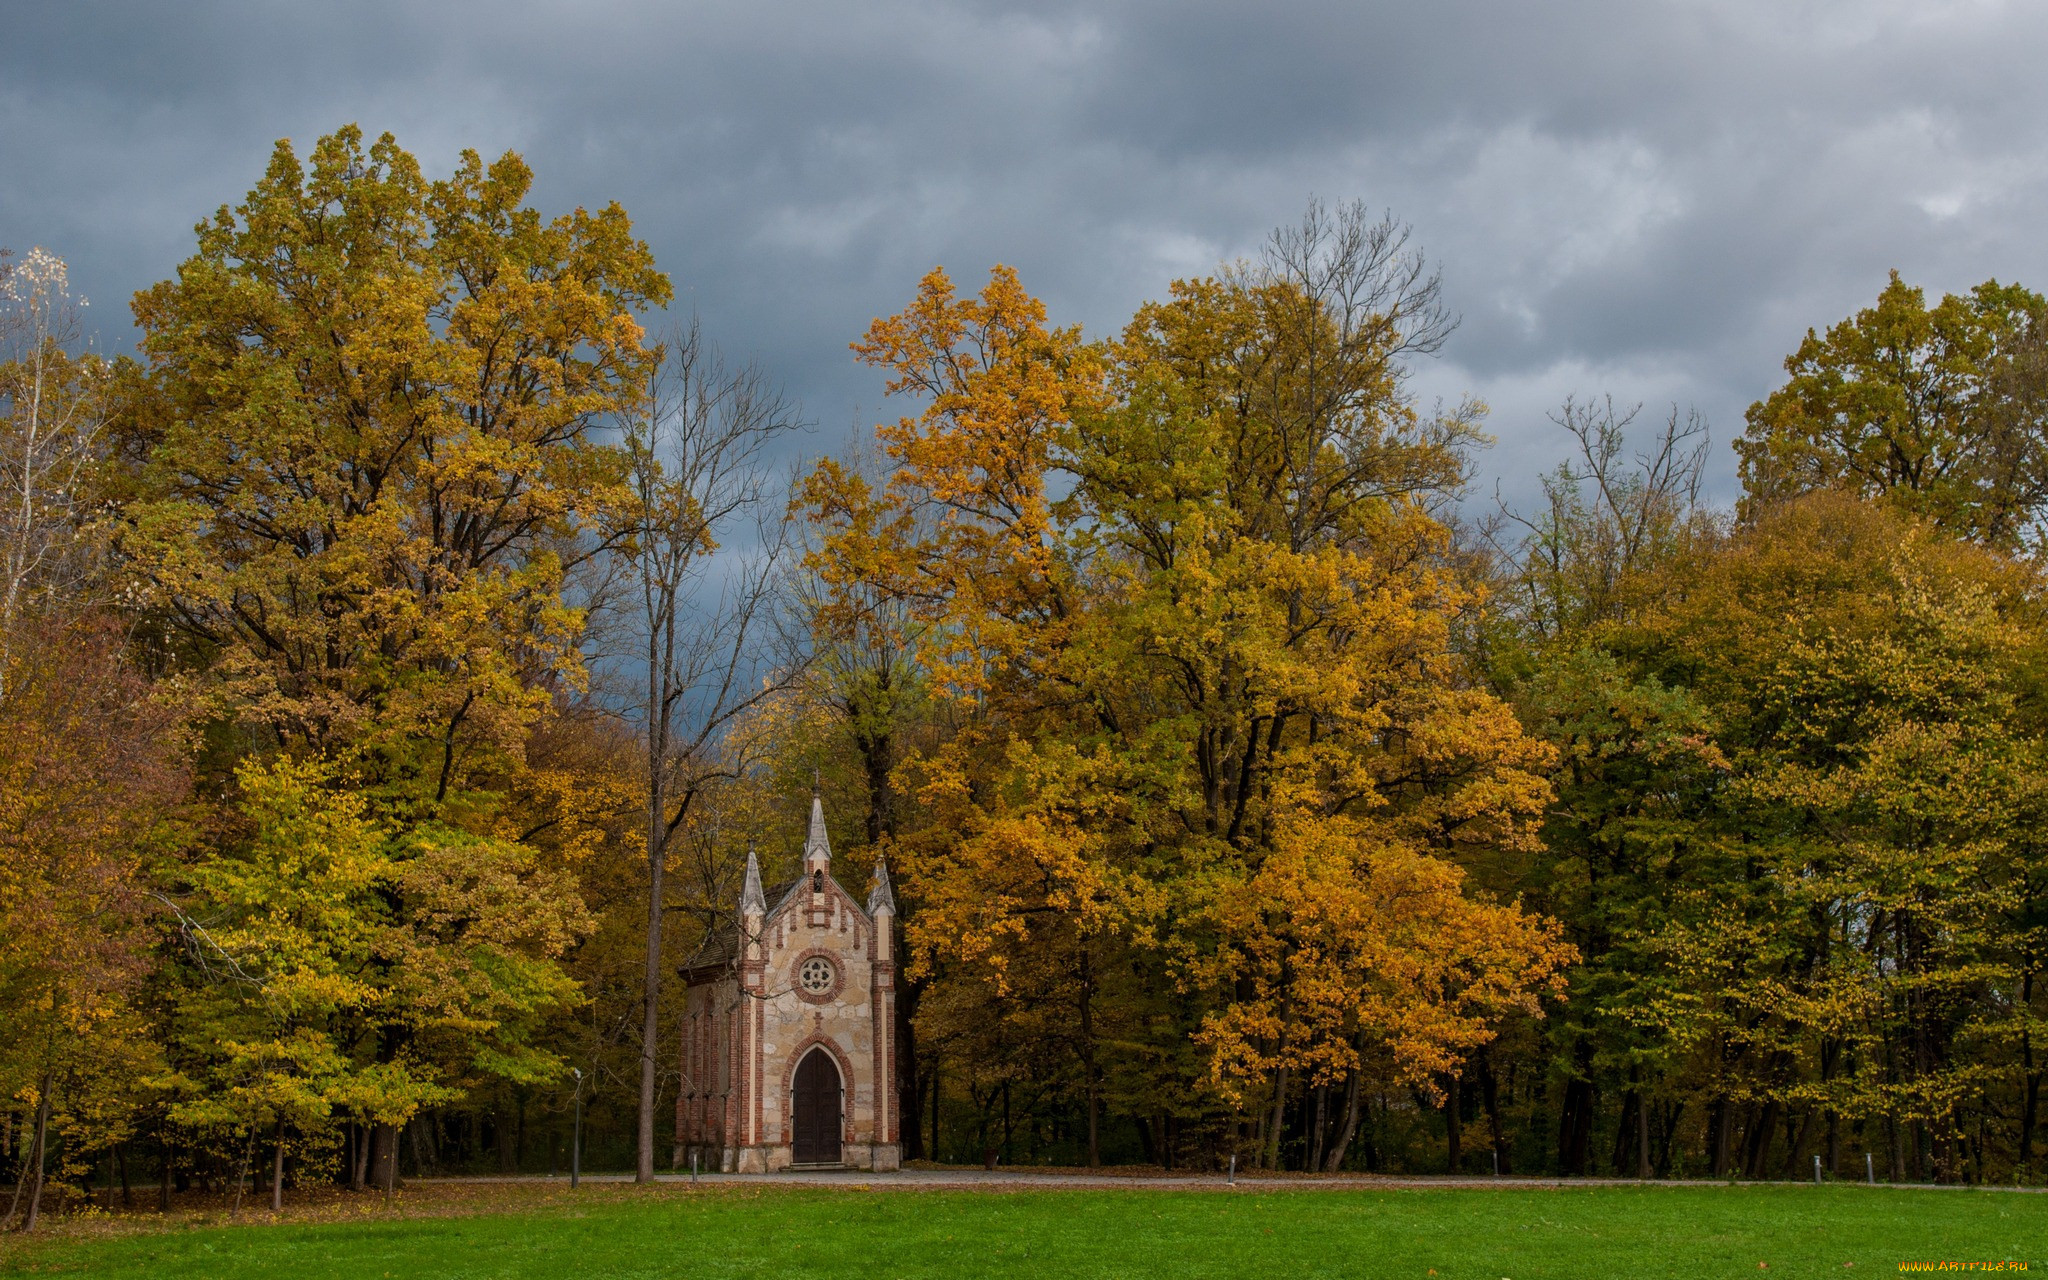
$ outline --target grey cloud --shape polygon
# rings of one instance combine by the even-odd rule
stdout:
[[[192,222],[248,189],[277,136],[309,141],[346,120],[391,131],[438,170],[462,147],[525,152],[544,208],[622,201],[693,308],[732,350],[756,355],[805,400],[824,449],[882,413],[879,379],[852,365],[845,344],[939,262],[967,284],[997,260],[1015,264],[1058,316],[1106,333],[1171,279],[1250,251],[1311,194],[1391,206],[1439,261],[1464,326],[1442,357],[1417,371],[1419,391],[1488,398],[1500,444],[1482,467],[1522,486],[1560,447],[1542,413],[1569,392],[1698,403],[1725,441],[1801,332],[1869,302],[1891,266],[1935,290],[1962,288],[1986,277],[2048,282],[2048,256],[2033,228],[2048,189],[2047,92],[2036,72],[2048,11],[2015,3],[1791,0],[1458,0],[1444,3],[1112,4],[752,3],[164,5],[137,3],[13,6],[0,41],[0,244],[45,244],[70,258],[111,346],[129,341],[119,304],[186,255]],[[1715,483],[1728,494],[1734,469],[1723,450]]]

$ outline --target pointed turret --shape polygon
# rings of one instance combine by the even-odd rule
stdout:
[[[867,910],[870,916],[878,916],[885,912],[893,916],[897,912],[891,884],[884,861],[878,858],[874,866],[871,889],[867,902]]]
[[[820,792],[814,781],[808,832],[804,848],[803,867],[804,873],[808,876],[821,871],[829,873],[831,854]]]
[[[758,862],[754,847],[750,841],[740,908],[742,917],[765,915],[766,906]]]

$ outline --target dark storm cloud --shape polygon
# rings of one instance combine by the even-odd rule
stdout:
[[[280,135],[302,145],[346,120],[390,131],[438,171],[464,146],[525,153],[544,208],[622,201],[693,308],[732,349],[758,356],[803,397],[826,448],[879,413],[879,380],[851,365],[845,345],[872,316],[894,310],[935,262],[969,284],[994,261],[1013,263],[1059,316],[1104,333],[1171,279],[1246,253],[1313,194],[1392,207],[1440,263],[1464,328],[1415,383],[1426,395],[1486,397],[1501,444],[1486,466],[1519,485],[1559,447],[1542,413],[1569,392],[1698,404],[1725,441],[1802,330],[1869,302],[1891,266],[1938,291],[1996,277],[2048,282],[2037,212],[2048,187],[2038,60],[2048,28],[2041,7],[1987,3],[1533,3],[994,5],[770,3],[747,4],[11,5],[0,41],[0,244],[45,244],[69,258],[111,345],[129,341],[118,306],[189,253],[191,223],[248,189]]]

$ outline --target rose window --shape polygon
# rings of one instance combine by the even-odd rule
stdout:
[[[830,991],[835,981],[835,969],[829,961],[820,957],[810,957],[799,967],[798,982],[805,992],[815,995],[824,995]]]

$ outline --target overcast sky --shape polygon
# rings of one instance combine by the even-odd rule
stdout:
[[[1995,277],[2048,287],[2041,212],[2048,189],[2048,5],[1977,0],[1497,0],[1264,4],[980,4],[645,0],[567,4],[0,2],[0,246],[44,245],[68,259],[107,346],[131,345],[125,301],[191,253],[193,222],[248,191],[280,136],[306,144],[346,121],[392,132],[438,176],[464,147],[526,155],[545,211],[620,200],[691,308],[729,351],[759,357],[803,402],[825,451],[890,411],[845,346],[875,316],[896,311],[934,263],[972,286],[993,262],[1013,264],[1058,319],[1104,336],[1171,281],[1248,253],[1313,195],[1392,209],[1439,265],[1463,328],[1415,380],[1425,396],[1482,396],[1499,442],[1479,468],[1518,494],[1565,446],[1544,414],[1568,393],[1698,407],[1715,430],[1715,493],[1733,494],[1732,437],[1803,331],[1869,304],[1892,267],[1936,293]]]

